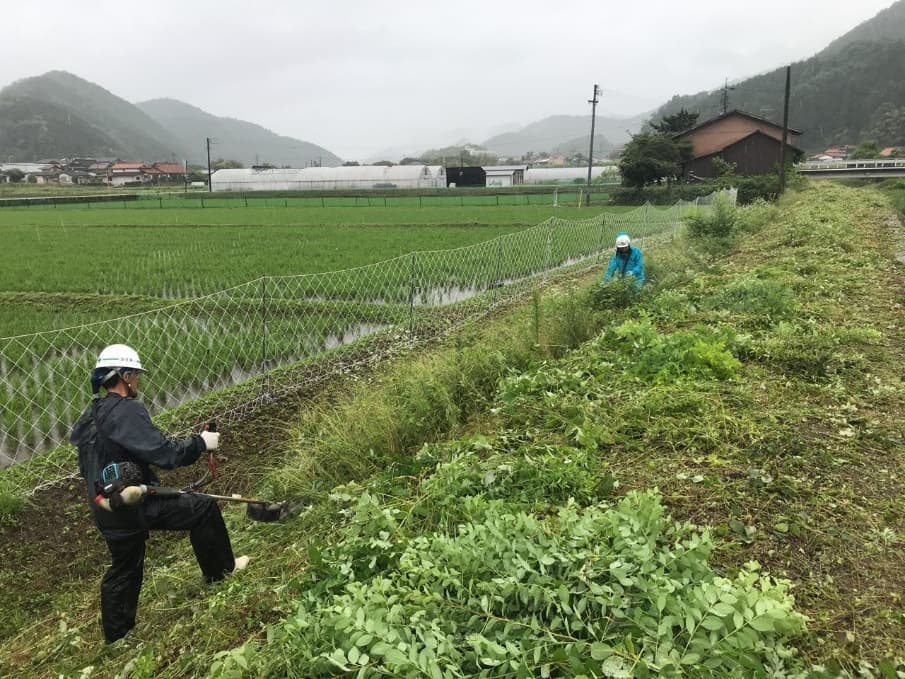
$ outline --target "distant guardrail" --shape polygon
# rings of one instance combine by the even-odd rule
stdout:
[[[796,166],[799,173],[816,178],[849,177],[861,177],[868,178],[905,176],[905,158],[882,158],[880,159],[857,159],[826,161],[814,161],[802,162]]]

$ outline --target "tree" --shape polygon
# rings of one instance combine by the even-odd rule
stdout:
[[[222,158],[219,158],[211,162],[211,167],[212,171],[223,169],[240,169],[245,167],[240,161],[232,160],[226,160]]]
[[[6,171],[6,175],[7,175],[11,183],[17,183],[21,182],[25,175],[23,171],[18,168],[12,168]]]
[[[424,160],[420,158],[410,157],[405,157],[400,161],[400,165],[415,165],[428,164]]]
[[[872,124],[867,136],[872,139],[877,139],[880,146],[905,146],[905,106],[897,107],[890,103],[885,103],[878,108],[872,119]]]
[[[687,110],[683,107],[677,112],[670,115],[666,115],[657,123],[651,123],[651,127],[656,131],[662,134],[669,135],[681,133],[694,127],[697,123],[700,113],[693,113]]]
[[[852,154],[850,159],[874,159],[879,157],[880,149],[877,142],[874,140],[863,140]]]
[[[382,160],[371,163],[372,166],[382,166],[391,167],[395,164],[393,162],[386,160]]]
[[[737,163],[725,161],[724,159],[718,156],[716,156],[711,160],[714,171],[714,176],[720,178],[729,178],[734,176],[737,167]]]
[[[678,141],[661,133],[639,133],[627,144],[619,163],[624,185],[641,188],[649,184],[661,183],[664,178],[669,183],[680,176],[680,163],[691,158],[691,146],[689,141]]]
[[[341,165],[344,167],[351,167],[358,166],[361,164],[357,161],[346,161]]]

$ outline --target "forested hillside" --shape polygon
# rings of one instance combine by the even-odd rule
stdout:
[[[153,99],[135,105],[165,128],[176,138],[184,149],[189,162],[202,163],[205,155],[205,138],[210,137],[217,139],[216,145],[212,152],[217,157],[236,160],[248,166],[256,164],[267,163],[277,166],[305,167],[313,163],[329,166],[339,165],[342,160],[323,147],[301,140],[276,134],[256,124],[232,118],[215,116],[189,104],[174,99]]]
[[[125,160],[206,162],[205,137],[216,138],[215,156],[238,161],[248,166],[257,162],[302,167],[317,162],[326,165],[339,165],[340,159],[328,150],[305,141],[278,135],[250,122],[214,116],[188,104],[170,99],[158,99],[135,105],[88,81],[63,71],[53,71],[42,75],[17,81],[0,90],[0,159],[21,161],[36,161],[41,159],[79,156],[120,158]]]
[[[874,139],[881,147],[905,145],[905,41],[875,42],[854,42],[831,56],[818,56],[792,65],[792,87],[790,105],[790,125],[803,132],[800,144],[806,151],[815,152],[832,145],[845,143],[856,144],[865,139]],[[730,108],[736,108],[780,122],[782,118],[785,72],[783,68],[736,84],[730,94]],[[702,121],[721,114],[721,90],[686,96],[676,96],[656,112],[654,120],[678,112],[681,108],[700,113]]]
[[[63,71],[53,71],[43,75],[18,81],[0,90],[0,158],[30,161],[50,157],[83,155],[99,157],[115,156],[127,159],[168,160],[181,157],[180,145],[165,129],[133,105],[95,84]]]
[[[817,152],[837,144],[856,144],[868,139],[876,141],[880,147],[905,145],[905,0],[900,1],[833,42],[824,50],[809,59],[792,64],[792,86],[790,106],[790,124],[803,132],[800,143],[807,152]],[[730,107],[766,117],[776,122],[782,122],[785,69],[780,68],[734,84],[729,94]],[[721,113],[721,88],[691,95],[675,96],[655,113],[654,121],[684,108],[699,113],[701,122]]]
[[[905,39],[905,2],[900,0],[894,4],[863,23],[831,43],[818,56],[828,57],[840,53],[844,48],[853,43],[862,41],[866,42],[891,41]]]
[[[495,153],[506,156],[518,156],[533,152],[579,152],[588,154],[591,116],[579,116],[557,115],[534,122],[517,131],[496,135],[483,142],[482,146]],[[611,118],[603,116],[597,116],[595,138],[595,155],[603,155],[616,145],[629,141],[629,131],[634,131],[640,128],[645,116],[639,115],[628,118]]]

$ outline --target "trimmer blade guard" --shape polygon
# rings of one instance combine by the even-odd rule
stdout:
[[[247,517],[255,521],[264,522],[274,522],[282,519],[285,515],[287,506],[285,502],[277,503],[251,503],[247,505]]]

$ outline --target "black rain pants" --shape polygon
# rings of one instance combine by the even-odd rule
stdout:
[[[182,496],[164,498],[150,497],[145,501],[144,512],[149,530],[188,530],[194,553],[206,581],[210,583],[221,579],[233,571],[235,563],[229,536],[218,505],[210,498],[187,494]],[[103,630],[108,644],[124,636],[134,627],[139,596],[143,578],[143,569],[147,531],[130,537],[116,539],[104,536],[113,561],[101,581],[101,606]]]

